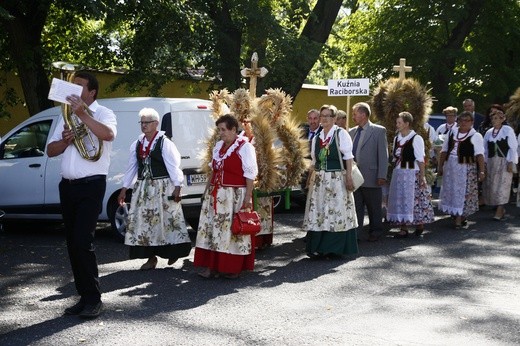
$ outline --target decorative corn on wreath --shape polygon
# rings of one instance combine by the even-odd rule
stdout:
[[[506,111],[505,113],[507,122],[515,131],[518,136],[518,132],[520,129],[520,88],[517,88],[513,95],[510,96],[510,101],[505,105]]]
[[[307,167],[304,159],[307,154],[307,142],[303,139],[301,130],[296,122],[290,118],[292,108],[291,97],[279,89],[270,89],[261,97],[251,101],[248,91],[244,89],[238,89],[232,94],[225,89],[220,91],[214,91],[209,95],[213,103],[213,116],[215,120],[220,116],[224,114],[227,106],[230,114],[236,117],[244,132],[244,136],[248,137],[255,147],[259,172],[255,185],[255,189],[268,193],[299,185],[301,177]],[[203,159],[203,170],[209,175],[212,156],[212,150],[219,138],[216,128],[206,144],[206,149]],[[280,149],[274,146],[276,137],[280,140],[283,145]]]
[[[400,112],[406,111],[412,114],[413,118],[412,129],[424,139],[426,157],[424,161],[428,164],[431,145],[428,134],[424,126],[428,119],[428,115],[430,114],[433,100],[430,94],[430,90],[421,85],[417,80],[410,78],[403,79],[391,78],[379,84],[375,90],[371,101],[372,107],[372,116],[375,122],[379,123],[387,129],[387,140],[390,154],[393,149],[393,140],[396,133],[396,120]],[[431,185],[435,179],[435,175],[431,169],[425,171],[427,180]],[[392,169],[390,164],[388,172],[388,181],[390,181]]]

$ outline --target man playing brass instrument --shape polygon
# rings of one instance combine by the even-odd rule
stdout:
[[[101,211],[110,161],[111,143],[116,138],[116,117],[112,110],[102,106],[96,101],[99,85],[95,76],[87,72],[80,72],[75,73],[72,83],[83,86],[82,95],[71,95],[67,97],[73,112],[87,127],[93,138],[103,142],[103,150],[100,158],[96,161],[86,159],[73,144],[74,134],[66,125],[63,118],[59,121],[47,147],[47,156],[52,157],[62,154],[61,171],[62,179],[59,185],[60,200],[66,233],[67,248],[77,291],[81,298],[75,305],[64,310],[66,315],[78,315],[83,318],[95,318],[100,314],[102,306],[97,263],[93,242],[98,216]],[[86,106],[90,109],[92,116],[87,112]]]

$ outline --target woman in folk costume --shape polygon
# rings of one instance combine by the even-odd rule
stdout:
[[[130,246],[130,259],[145,258],[149,259],[141,266],[140,270],[154,269],[158,263],[157,256],[168,259],[168,265],[173,264],[178,258],[188,256],[191,249],[191,243],[185,223],[180,201],[180,192],[184,177],[183,173],[179,166],[181,161],[180,155],[174,143],[166,137],[163,131],[158,131],[159,117],[157,111],[151,108],[144,108],[139,112],[141,129],[143,133],[130,147],[130,154],[129,163],[124,178],[123,187],[118,197],[118,201],[122,206],[125,202],[126,190],[133,186],[133,190],[128,219],[127,231],[125,237],[125,244]]]
[[[459,126],[452,129],[448,136],[447,140],[444,141],[439,161],[438,175],[443,176],[442,186],[440,193],[440,200],[439,209],[455,217],[455,226],[458,230],[466,224],[466,217],[478,211],[478,182],[482,182],[485,178],[484,155],[483,137],[473,129],[473,113],[465,111],[460,114],[458,118]]]
[[[314,177],[310,183],[303,224],[303,230],[307,232],[306,241],[306,251],[308,256],[312,258],[327,256],[335,257],[339,256],[357,254],[358,250],[356,229],[358,225],[356,214],[353,194],[352,167],[353,156],[352,151],[352,141],[347,131],[335,125],[337,110],[335,106],[323,105],[320,110],[320,119],[323,129],[313,138],[311,149],[312,167],[315,171]]]
[[[412,225],[416,226],[415,234],[418,236],[422,234],[424,229],[424,224],[434,222],[434,216],[433,207],[431,201],[431,189],[425,178],[425,147],[423,138],[410,128],[414,117],[408,112],[400,112],[396,120],[396,126],[398,133],[393,142],[393,165],[392,178],[390,183],[388,204],[387,209],[387,220],[395,224],[400,225],[400,232],[395,235],[396,238],[403,238],[408,237],[408,231],[407,226]]]
[[[491,128],[484,134],[484,143],[486,167],[486,179],[483,183],[483,196],[486,205],[497,206],[493,219],[499,221],[503,219],[506,211],[504,205],[508,203],[510,198],[511,188],[513,173],[513,165],[518,164],[518,156],[517,152],[518,144],[514,129],[504,123],[506,119],[502,106],[497,104],[491,106]]]
[[[215,121],[221,137],[213,149],[213,159],[211,163],[212,172],[207,193],[204,195],[196,241],[194,265],[206,269],[198,274],[205,278],[215,277],[222,275],[228,278],[237,278],[243,270],[254,270],[254,259],[255,255],[254,240],[250,235],[232,235],[231,228],[233,215],[241,209],[252,209],[252,196],[254,181],[258,172],[254,147],[246,138],[238,135],[238,120],[228,113]]]

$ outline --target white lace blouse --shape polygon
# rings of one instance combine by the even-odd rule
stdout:
[[[250,143],[246,141],[239,149],[237,153],[241,159],[242,164],[242,168],[244,172],[244,177],[248,179],[254,180],[258,173],[258,168],[256,159],[256,155],[254,146]],[[219,152],[224,144],[222,140],[217,142],[213,150],[213,159],[218,161],[226,158],[231,155],[238,145],[239,144],[239,140],[245,138],[240,136],[238,141],[237,139],[227,150],[224,156],[220,157]],[[210,168],[212,165],[210,162]]]
[[[507,141],[509,149],[505,159],[509,162],[518,163],[518,142],[514,131],[511,127],[507,125],[503,125],[499,130],[497,134],[493,137],[493,133],[494,127],[490,128],[484,135],[484,141],[485,159],[487,162],[488,156],[488,142],[492,142],[494,143],[507,137]]]
[[[419,170],[418,162],[424,162],[425,152],[425,147],[423,138],[419,135],[416,135],[416,132],[413,129],[409,134],[403,137],[400,133],[397,136],[397,141],[400,145],[404,144],[415,135],[413,142],[414,155],[415,159],[414,164],[414,170]],[[393,169],[401,169],[400,163]]]

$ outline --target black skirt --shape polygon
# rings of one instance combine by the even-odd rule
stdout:
[[[129,259],[145,258],[147,259],[156,256],[163,258],[170,259],[175,259],[188,256],[191,250],[191,245],[190,241],[185,243],[175,244],[160,246],[130,246],[129,253]]]

